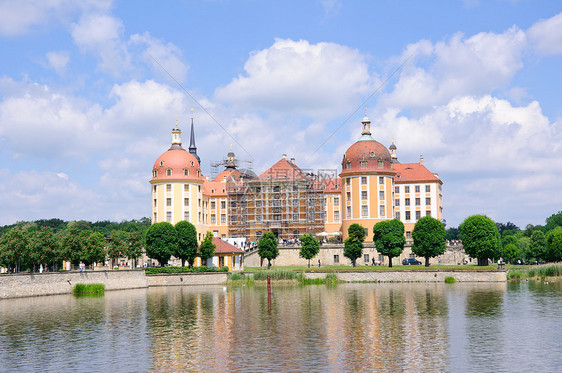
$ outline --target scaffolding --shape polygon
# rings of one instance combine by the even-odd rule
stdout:
[[[303,170],[295,166],[292,170],[275,170],[264,177],[228,183],[229,223],[229,237],[244,237],[250,242],[256,242],[264,232],[272,232],[281,240],[290,240],[299,238],[304,233],[317,234],[324,230],[325,217],[324,213],[325,205],[324,191],[326,184],[323,174]]]

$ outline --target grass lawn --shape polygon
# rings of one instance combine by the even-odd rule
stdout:
[[[476,265],[432,265],[428,267],[421,265],[417,265],[413,266],[409,265],[393,265],[392,269],[387,266],[361,266],[359,265],[355,267],[342,265],[338,266],[326,265],[322,265],[319,269],[317,265],[309,268],[306,266],[272,266],[271,270],[302,271],[318,272],[337,271],[396,271],[405,270],[409,271],[413,270],[420,271],[430,271],[441,270],[445,271],[452,270],[481,271],[497,270],[497,265],[483,266],[480,267]],[[244,271],[247,272],[255,272],[265,270],[267,270],[267,266],[261,267],[251,267],[245,266]]]

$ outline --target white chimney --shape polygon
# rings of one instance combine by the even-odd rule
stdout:
[[[293,164],[295,164],[295,158],[290,158],[290,162]]]
[[[423,162],[424,160],[422,155],[420,155],[420,162],[419,160],[420,165],[423,165]]]

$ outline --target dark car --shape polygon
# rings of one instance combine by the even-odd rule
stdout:
[[[410,259],[405,259],[402,261],[402,265],[421,265],[422,263],[422,262],[417,260],[414,258],[408,258]]]

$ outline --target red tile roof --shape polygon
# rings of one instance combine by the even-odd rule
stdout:
[[[227,183],[222,182],[210,181],[206,180],[203,184],[203,194],[207,196],[213,197],[214,196],[227,196],[228,188],[228,187]],[[224,188],[224,193],[223,191]]]
[[[395,163],[393,166],[396,172],[395,182],[398,183],[404,182],[419,181],[437,181],[441,182],[437,174],[430,172],[423,164],[417,163]]]
[[[292,179],[300,179],[306,177],[305,173],[295,164],[288,161],[284,158],[283,158],[276,163],[258,177],[260,179],[271,179],[275,180]]]
[[[212,238],[212,243],[216,245],[215,252],[215,254],[239,253],[244,253],[244,251],[217,237]]]

